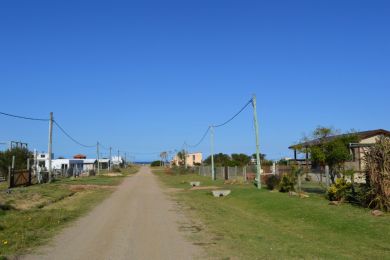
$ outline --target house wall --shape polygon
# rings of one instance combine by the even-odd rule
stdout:
[[[186,155],[186,165],[190,167],[194,166],[196,164],[201,164],[203,159],[203,157],[202,153],[190,153]],[[180,160],[178,156],[176,155],[173,160],[172,163],[175,165],[179,165],[181,160]]]
[[[56,160],[52,160],[52,169],[57,169],[59,170],[63,168],[64,167],[68,169],[71,168],[76,168],[76,167],[81,170],[83,169],[83,160],[67,159],[54,159]]]

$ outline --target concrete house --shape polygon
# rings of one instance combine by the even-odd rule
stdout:
[[[202,153],[198,152],[194,153],[187,153],[186,156],[185,162],[188,167],[192,167],[198,164],[201,164],[203,159],[203,157]],[[184,161],[177,156],[179,155],[176,155],[171,162],[172,165],[174,165],[178,166],[185,163],[184,162]]]
[[[83,159],[83,169],[86,173],[87,172],[91,170],[95,170],[97,166],[97,160],[95,159]]]
[[[83,171],[83,167],[84,163],[83,160],[79,159],[56,159],[52,160],[52,166],[53,170],[61,170],[65,171],[69,169],[76,169],[80,171]]]

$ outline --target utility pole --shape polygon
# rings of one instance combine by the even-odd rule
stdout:
[[[214,126],[210,126],[211,134],[210,133],[211,145],[211,166],[212,180],[213,180],[217,179],[215,177],[214,158]]]
[[[49,127],[48,147],[48,182],[50,183],[52,180],[52,140],[53,122],[53,112],[50,112]]]
[[[258,189],[261,189],[261,167],[260,156],[259,137],[259,130],[258,123],[257,112],[256,95],[254,94],[252,99],[252,103],[254,115],[254,121],[256,140],[256,152],[257,170],[257,185]]]
[[[99,142],[97,142],[97,173],[99,176],[100,172],[100,164],[99,149]]]
[[[184,143],[184,159],[185,169],[187,169],[187,143]]]
[[[109,151],[110,149],[109,160],[109,171],[111,171],[112,156],[112,147],[110,147]]]

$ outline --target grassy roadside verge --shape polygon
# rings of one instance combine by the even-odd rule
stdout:
[[[195,221],[199,220],[200,226],[204,229],[195,236],[197,244],[201,244],[210,255],[219,259],[289,259],[293,258],[310,259],[390,259],[390,218],[389,214],[382,217],[373,217],[368,210],[352,206],[347,204],[339,206],[330,206],[322,195],[312,194],[307,198],[290,197],[286,194],[266,190],[258,191],[251,185],[225,185],[221,181],[213,182],[207,178],[192,174],[184,175],[171,175],[160,169],[154,171],[165,185],[179,191],[172,194],[186,209],[188,216]],[[202,181],[202,186],[217,186],[231,189],[233,194],[224,198],[213,198],[208,190],[189,190],[188,181]]]
[[[60,230],[72,221],[85,214],[114,191],[115,187],[121,183],[125,177],[137,172],[139,168],[136,166],[122,170],[123,176],[104,176],[86,177],[74,179],[69,178],[58,180],[50,184],[34,185],[29,187],[13,188],[10,194],[6,193],[6,185],[1,183],[0,188],[0,258],[11,257],[28,253],[36,247],[42,245],[47,242]]]

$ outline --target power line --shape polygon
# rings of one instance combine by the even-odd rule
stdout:
[[[190,145],[185,142],[184,141],[183,148],[185,145],[189,147],[194,148],[200,145],[204,140],[209,132],[211,128],[211,127],[218,128],[226,125],[232,121],[233,120],[247,108],[249,104],[252,104],[253,100],[254,99],[250,99],[237,113],[228,120],[221,124],[209,126],[206,130],[205,132],[201,138],[199,142],[194,145]]]
[[[88,148],[92,148],[97,146],[95,145],[86,145],[81,143],[68,134],[55,120],[53,121],[54,123],[62,132],[64,134],[71,140],[75,143],[83,147]]]
[[[1,114],[5,116],[16,118],[28,120],[37,121],[49,121],[49,119],[37,118],[28,117],[24,116],[15,115],[7,113],[1,112],[0,113]]]
[[[187,144],[188,147],[194,148],[200,145],[206,137],[210,130],[210,127],[208,127],[205,132],[201,138],[195,145]]]
[[[235,115],[225,122],[221,124],[217,125],[213,125],[214,128],[218,128],[224,126],[229,123],[233,120],[241,113],[247,108],[247,106],[253,102],[253,99],[252,99],[248,101]]]

